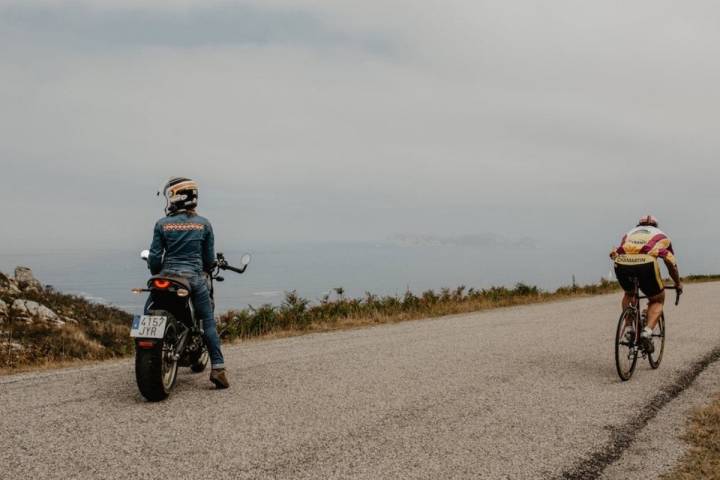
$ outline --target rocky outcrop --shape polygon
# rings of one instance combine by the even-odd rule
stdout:
[[[61,326],[65,324],[65,321],[60,318],[54,311],[45,306],[34,301],[22,299],[16,299],[12,304],[11,309],[16,317],[29,323],[34,321],[38,321],[50,324],[56,326]]]
[[[42,283],[34,277],[32,270],[28,267],[18,266],[15,270],[13,278],[0,273],[0,294],[4,294],[5,299],[12,302],[11,306],[0,298],[0,323],[9,317],[29,324],[38,322],[57,327],[61,327],[67,323],[78,324],[76,320],[68,317],[59,315],[50,308],[37,301],[22,298],[24,293],[35,297],[39,294],[43,295],[44,289]],[[8,300],[8,295],[18,298]]]
[[[64,294],[46,286],[35,278],[31,269],[24,267],[17,267],[13,275],[0,274],[0,369],[13,368],[24,365],[43,364],[57,360],[80,359],[103,359],[127,355],[132,352],[133,341],[129,336],[129,329],[132,319],[131,314],[110,306],[96,304],[78,296]]]
[[[0,293],[3,293],[11,295],[18,295],[24,292],[42,292],[44,286],[34,276],[32,271],[29,267],[18,266],[15,270],[14,277],[9,277],[1,273],[0,274]]]
[[[18,266],[15,270],[14,278],[15,282],[19,289],[24,291],[29,290],[41,291],[43,287],[41,283],[34,277],[32,270],[28,267]]]
[[[51,326],[60,327],[64,325],[68,319],[60,316],[54,311],[46,306],[36,301],[22,298],[24,293],[34,297],[44,292],[43,284],[35,278],[31,269],[27,267],[17,266],[12,278],[0,273],[0,294],[4,294],[5,300],[0,299],[0,322],[9,318],[13,318],[28,323],[40,322]],[[14,301],[7,296],[16,297]]]
[[[5,290],[9,288],[10,284],[10,280],[7,276],[0,272],[0,290]]]
[[[0,272],[0,293],[6,293],[11,295],[15,295],[21,293],[21,291],[16,282],[13,278],[10,278]]]

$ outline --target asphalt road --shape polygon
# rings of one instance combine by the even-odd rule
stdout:
[[[662,366],[655,372],[643,361],[630,382],[621,384],[615,372],[612,352],[619,297],[615,295],[285,339],[253,342],[225,348],[232,389],[213,391],[205,373],[193,376],[185,369],[170,400],[156,404],[145,403],[136,390],[131,360],[73,369],[0,377],[0,477],[4,479],[87,478],[365,478],[527,478],[554,478],[571,471],[587,457],[607,449],[613,431],[633,420],[664,386],[671,385],[698,360],[720,346],[720,283],[690,285],[679,308],[668,306],[668,341]]]

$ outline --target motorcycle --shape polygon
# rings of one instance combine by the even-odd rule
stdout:
[[[166,399],[174,386],[177,378],[178,367],[189,367],[192,372],[197,373],[204,371],[209,360],[209,355],[203,336],[203,331],[200,320],[196,318],[191,299],[191,284],[185,277],[161,273],[150,278],[147,283],[147,288],[132,289],[134,293],[148,292],[150,297],[145,314],[134,317],[130,335],[135,339],[135,364],[136,382],[141,393],[147,400],[155,402]],[[207,277],[211,300],[214,304],[214,281],[223,282],[224,278],[220,274],[223,269],[243,274],[250,262],[250,255],[246,254],[241,257],[241,268],[231,267],[222,253],[217,253],[215,265]],[[141,258],[146,261],[150,253],[147,249],[141,252]]]

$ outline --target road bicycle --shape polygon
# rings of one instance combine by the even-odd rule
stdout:
[[[664,311],[660,317],[653,331],[651,340],[655,348],[653,353],[648,353],[642,346],[640,339],[641,333],[645,327],[647,319],[647,309],[641,310],[640,301],[648,297],[640,295],[638,278],[633,278],[633,290],[631,294],[632,300],[630,304],[622,313],[618,322],[615,340],[615,360],[617,372],[622,381],[627,381],[632,377],[638,360],[638,356],[648,359],[651,368],[656,369],[660,366],[664,351],[666,336],[666,321]],[[675,306],[679,304],[680,292],[673,286],[667,286],[665,290],[676,290]]]

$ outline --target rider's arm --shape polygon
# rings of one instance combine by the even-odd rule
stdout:
[[[148,259],[148,266],[152,274],[156,274],[160,272],[162,268],[162,263],[163,253],[165,249],[165,239],[163,234],[162,227],[159,222],[156,224],[154,229],[153,238]]]
[[[666,266],[671,277],[674,282],[676,287],[682,290],[682,284],[679,273],[679,270],[676,263],[670,258],[667,257],[663,259]]]
[[[203,269],[208,272],[211,271],[214,265],[215,258],[214,243],[214,235],[212,227],[209,221],[206,226],[206,235],[204,239],[202,247],[203,261]]]
[[[666,247],[660,250],[660,254],[664,261],[671,277],[675,284],[675,287],[682,293],[682,284],[672,243],[667,239],[668,243]]]
[[[609,255],[611,259],[615,260],[616,257],[622,253],[624,253],[624,250],[623,250],[625,242],[627,238],[626,234],[622,239],[619,246],[612,249],[612,250]]]

